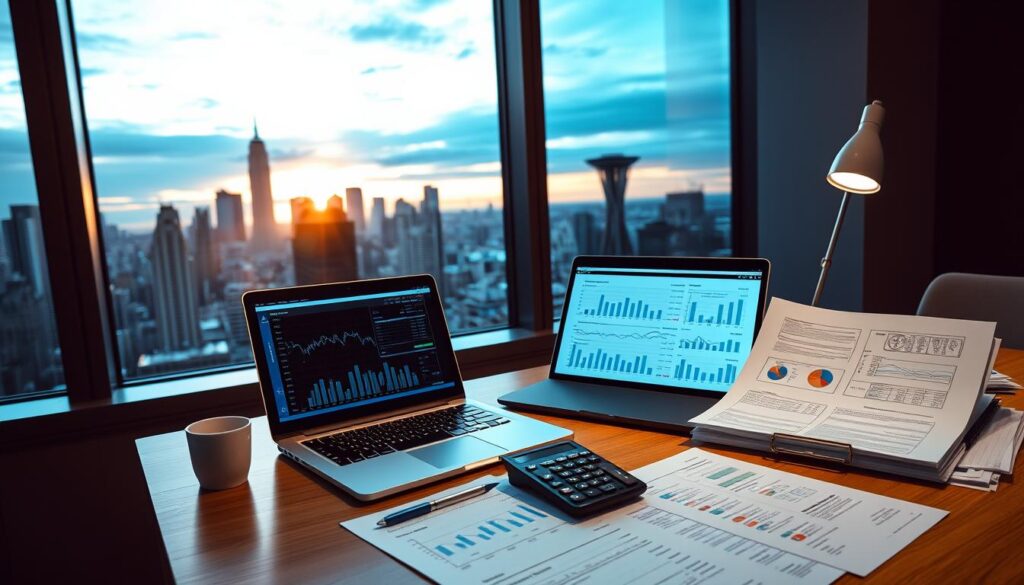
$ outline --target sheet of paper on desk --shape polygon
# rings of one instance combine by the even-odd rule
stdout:
[[[647,500],[659,501],[662,508],[689,519],[702,521],[712,526],[774,546],[800,556],[865,576],[886,561],[943,518],[948,512],[937,509],[841,486],[691,448],[686,452],[632,472],[648,484]]]
[[[1015,460],[1024,439],[1024,411],[1001,407],[994,413],[959,463],[958,468],[982,470],[1005,474],[1012,474]]]
[[[525,585],[568,583],[628,583],[639,584],[684,583],[717,584],[756,583],[825,584],[839,578],[844,571],[712,526],[706,517],[696,520],[684,516],[660,498],[650,498],[582,522],[570,522],[530,496],[506,483],[485,495],[393,527],[377,528],[376,521],[391,511],[377,513],[341,523],[344,528],[438,583],[485,583],[489,585]],[[494,480],[488,477],[468,485]],[[462,485],[445,494],[466,488]]]

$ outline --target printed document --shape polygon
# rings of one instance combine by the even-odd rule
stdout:
[[[776,433],[815,438],[853,446],[855,464],[886,459],[874,468],[885,468],[895,461],[941,470],[936,480],[944,480],[951,473],[960,452],[970,417],[985,387],[998,345],[994,340],[994,323],[912,316],[851,313],[816,308],[774,298],[747,361],[729,392],[713,407],[690,421],[700,428],[693,436],[721,441],[724,433],[767,448],[770,437]]]
[[[693,448],[681,454],[632,472],[649,485],[645,499],[658,501],[661,508],[692,520],[706,522],[711,526],[776,547],[799,556],[865,576],[941,520],[948,512],[933,508],[845,487],[741,461]]]
[[[376,522],[393,509],[341,523],[343,527],[434,581],[445,584],[483,583],[497,585],[593,583],[674,584],[828,584],[841,576],[843,571],[762,542],[765,534],[739,535],[714,525],[710,518],[693,514],[662,498],[648,498],[584,521],[574,521],[506,482],[487,494],[392,527],[378,528]],[[488,477],[428,498],[432,499],[492,480]]]

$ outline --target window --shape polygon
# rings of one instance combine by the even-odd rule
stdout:
[[[474,0],[383,2],[328,0],[287,4],[265,1],[195,2],[72,0],[75,30],[122,374],[126,379],[249,362],[251,354],[239,296],[249,289],[430,272],[440,284],[450,329],[460,333],[506,325],[508,316],[492,3]]]
[[[722,256],[731,254],[730,19],[728,0],[688,0],[634,3],[605,0],[584,3],[567,0],[540,0],[551,234],[552,283],[555,318],[559,318],[572,260],[577,254],[612,254]]]
[[[0,0],[0,233],[0,311],[4,315],[0,322],[0,400],[63,389],[63,374],[32,159],[26,126],[25,112],[8,2]]]

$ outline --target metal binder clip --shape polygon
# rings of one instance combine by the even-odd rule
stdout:
[[[780,433],[773,433],[770,440],[769,449],[774,454],[782,454],[800,456],[845,465],[851,465],[853,457],[853,450],[850,444],[827,440]],[[845,452],[845,456],[836,456],[817,453],[811,449],[803,450],[785,447],[775,444],[780,439],[789,442],[806,444],[819,447],[829,447],[835,449],[839,452]]]

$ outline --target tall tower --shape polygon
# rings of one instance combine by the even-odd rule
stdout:
[[[201,345],[196,295],[185,238],[182,232],[178,211],[172,205],[161,205],[153,235],[150,253],[153,275],[154,301],[160,350],[169,351],[197,348]]]
[[[246,238],[243,209],[241,194],[231,193],[224,190],[218,190],[216,194],[217,230],[219,242],[244,242]]]
[[[439,207],[439,193],[437,188],[430,185],[424,185],[424,198],[421,205],[420,214],[422,224],[423,252],[424,257],[423,266],[423,271],[433,275],[440,289],[444,289],[444,257],[441,214]],[[440,290],[442,298],[444,291]]]
[[[358,234],[361,236],[365,235],[366,226],[361,188],[346,188],[346,197],[347,213],[349,218],[354,224]]]
[[[270,177],[269,159],[264,142],[259,137],[257,128],[254,121],[254,135],[249,144],[248,166],[252,198],[253,224],[252,245],[255,250],[262,251],[273,249],[279,241],[278,227],[274,217],[274,213]]]
[[[344,212],[336,206],[330,206],[321,212],[311,207],[301,210],[300,215],[294,219],[294,238],[292,244],[296,284],[301,285],[355,280],[358,275],[354,222],[347,221]]]
[[[384,236],[384,225],[386,217],[383,197],[374,197],[372,203],[372,208],[370,216],[369,227],[368,231],[370,236],[382,240]]]
[[[215,293],[215,285],[218,271],[212,226],[209,207],[203,206],[197,206],[194,211],[192,228],[194,267],[198,302],[204,305],[209,303],[213,300]]]
[[[638,157],[629,157],[618,154],[611,154],[585,161],[598,170],[606,199],[606,224],[604,234],[603,254],[610,255],[633,255],[633,248],[626,228],[624,199],[628,172],[628,168],[640,158]]]

